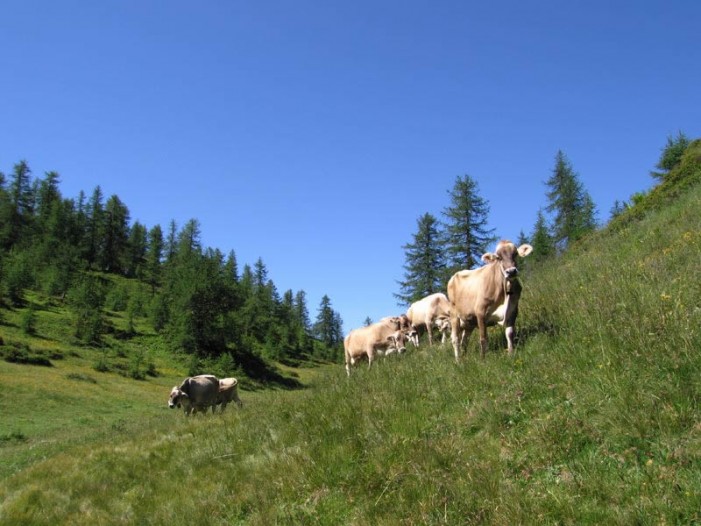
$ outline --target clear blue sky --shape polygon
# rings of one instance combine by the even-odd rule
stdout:
[[[612,204],[654,184],[650,174],[668,137],[682,131],[691,138],[701,137],[701,62],[699,58],[701,1],[620,1],[390,1],[88,0],[4,0],[0,6],[0,170],[7,174],[18,160],[26,159],[37,178],[52,170],[59,172],[63,197],[75,197],[100,185],[106,198],[115,193],[129,208],[131,219],[150,227],[199,219],[204,246],[235,251],[241,267],[262,258],[280,292],[305,289],[311,316],[315,319],[322,294],[328,294],[347,331],[372,318],[403,312],[393,296],[403,275],[404,246],[417,230],[417,219],[427,211],[440,218],[455,178],[469,173],[490,205],[490,225],[500,237],[515,239],[521,230],[530,234],[538,209],[545,205],[545,181],[551,174],[557,149],[563,150],[596,203],[601,221],[607,221]]]

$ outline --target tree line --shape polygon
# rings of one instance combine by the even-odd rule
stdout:
[[[480,195],[477,182],[468,175],[457,177],[453,186],[448,192],[449,203],[442,211],[442,220],[427,211],[417,219],[417,231],[412,235],[412,241],[403,245],[405,259],[403,278],[398,280],[399,292],[394,295],[402,307],[436,292],[443,292],[450,277],[458,270],[481,266],[481,257],[496,240],[493,229],[488,228],[489,203]],[[554,167],[545,184],[547,205],[538,210],[535,223],[529,236],[522,231],[516,244],[529,243],[535,248],[525,263],[527,267],[532,267],[560,254],[581,239],[597,229],[597,212],[594,202],[565,153],[560,150],[556,153]],[[662,181],[680,161],[691,141],[680,131],[677,136],[668,138],[652,177]],[[611,211],[611,220],[623,213],[632,204],[616,201]],[[639,193],[632,196],[633,204],[645,196]]]
[[[236,359],[245,353],[276,360],[293,360],[305,358],[334,359],[342,342],[342,320],[326,294],[321,300],[315,321],[311,319],[304,290],[279,292],[261,258],[240,268],[234,250],[225,255],[220,250],[202,246],[199,222],[193,218],[180,228],[172,220],[165,232],[159,224],[149,229],[137,221],[131,222],[128,207],[115,195],[105,198],[99,185],[88,198],[82,190],[77,198],[65,198],[61,195],[59,174],[50,171],[40,178],[35,178],[27,162],[19,161],[7,176],[0,171],[0,306],[10,307],[24,305],[27,290],[37,291],[66,303],[73,315],[73,333],[78,343],[100,345],[108,328],[105,310],[125,311],[131,332],[138,317],[146,318],[165,339],[171,349],[195,357]],[[130,279],[124,280],[108,279],[114,275]]]

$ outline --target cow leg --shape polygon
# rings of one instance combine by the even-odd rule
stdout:
[[[460,336],[460,321],[458,317],[451,315],[451,342],[453,346],[456,363],[459,361],[459,357],[460,347],[462,342]]]
[[[483,360],[486,354],[488,344],[487,335],[487,325],[484,317],[481,316],[477,318],[477,320],[480,338],[480,355]]]
[[[430,317],[425,320],[428,336],[429,346],[433,346],[432,337],[432,323]]]
[[[514,352],[514,345],[513,341],[514,333],[514,327],[512,326],[507,326],[505,330],[505,333],[507,341],[507,351],[509,355],[509,356],[513,356]]]

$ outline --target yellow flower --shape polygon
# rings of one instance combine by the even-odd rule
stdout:
[[[660,296],[660,298],[664,301],[668,301],[672,299],[672,296],[666,293],[662,293]]]

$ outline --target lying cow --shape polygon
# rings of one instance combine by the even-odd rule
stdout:
[[[235,378],[226,378],[219,380],[219,387],[216,399],[216,405],[221,405],[220,413],[224,411],[229,402],[234,401],[238,407],[242,407],[243,404],[238,395],[238,380]],[[217,408],[213,406],[213,412]]]
[[[406,316],[412,325],[417,330],[426,330],[428,334],[429,345],[433,345],[432,336],[432,330],[439,318],[445,319],[449,319],[450,315],[450,303],[447,297],[442,293],[434,293],[416,302],[412,303],[407,311]]]
[[[350,366],[363,357],[368,357],[368,367],[370,367],[376,353],[385,353],[394,352],[403,353],[406,349],[406,336],[405,332],[397,328],[399,322],[388,318],[368,326],[355,329],[348,334],[344,340],[345,362],[346,373],[350,376]]]
[[[448,283],[448,294],[451,304],[451,339],[457,361],[462,340],[461,334],[464,330],[464,339],[468,339],[474,329],[478,327],[480,336],[480,354],[484,358],[487,348],[487,325],[499,323],[505,327],[505,331],[509,356],[514,354],[513,333],[518,310],[518,304],[522,288],[518,279],[517,258],[529,255],[533,249],[531,245],[523,244],[517,248],[512,242],[503,240],[498,243],[494,253],[485,253],[482,258],[486,265],[477,269],[460,271],[453,275]]]
[[[172,409],[176,407],[182,407],[186,416],[200,412],[206,413],[208,408],[215,405],[219,394],[220,382],[214,375],[200,375],[186,378],[179,387],[175,386],[171,391],[168,403],[168,406]]]

